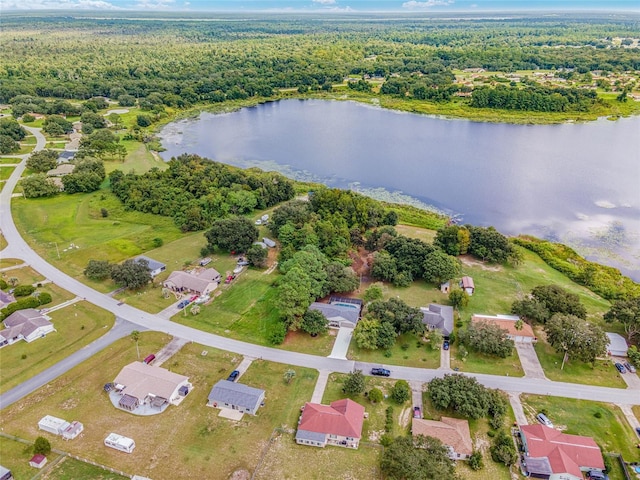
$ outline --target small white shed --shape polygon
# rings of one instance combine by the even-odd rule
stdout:
[[[605,332],[609,340],[609,343],[607,347],[607,353],[612,356],[625,357],[627,356],[628,345],[624,337],[619,334],[610,332]]]

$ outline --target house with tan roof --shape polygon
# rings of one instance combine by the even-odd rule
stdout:
[[[24,340],[29,343],[54,331],[55,329],[49,317],[32,308],[15,311],[4,320],[5,329],[0,331],[0,348],[14,343],[20,340]]]
[[[584,480],[583,472],[594,470],[602,471],[605,467],[601,451],[593,438],[567,434],[541,424],[535,425],[524,425],[520,427],[521,439],[525,455],[521,466],[527,471],[529,476],[536,478],[543,478],[553,480]]]
[[[296,436],[296,443],[303,445],[309,445],[323,448],[327,445],[333,445],[357,449],[362,435],[362,428],[365,416],[365,410],[363,406],[349,399],[344,399],[333,402],[329,405],[325,405],[307,402],[304,407],[298,425]]]
[[[115,394],[120,396],[117,407],[122,409],[134,412],[138,407],[146,405],[159,409],[163,409],[170,404],[178,405],[192,388],[188,377],[171,372],[165,369],[140,362],[133,362],[123,368],[113,382],[115,389]]]
[[[67,175],[72,173],[75,169],[75,164],[68,163],[64,163],[56,166],[56,168],[49,170],[46,175],[49,177],[59,177]]]
[[[474,314],[471,320],[475,323],[479,323],[483,322],[497,325],[501,328],[506,331],[506,337],[517,343],[533,343],[537,342],[537,338],[531,326],[524,321],[517,324],[520,319],[520,317],[512,315],[497,315],[495,316],[479,314]],[[518,330],[517,326],[521,327]]]
[[[202,296],[207,294],[216,289],[221,280],[221,274],[212,268],[200,270],[196,272],[175,271],[171,273],[167,279],[163,282],[163,286],[175,292],[188,293],[193,293]]]
[[[412,423],[412,435],[415,437],[420,435],[432,437],[439,439],[449,450],[449,457],[453,460],[467,460],[473,452],[473,445],[470,433],[469,424],[467,420],[445,417],[441,417],[440,421],[413,418]]]

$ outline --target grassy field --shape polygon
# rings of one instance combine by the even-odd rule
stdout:
[[[567,433],[592,437],[602,447],[605,452],[621,453],[626,461],[640,461],[640,450],[636,449],[637,438],[618,407],[612,404],[555,397],[550,397],[534,395],[522,395],[522,402],[528,417],[533,421],[533,415],[543,409],[547,411],[550,419],[554,425]]]
[[[0,363],[2,367],[0,375],[0,392],[5,392],[65,358],[71,353],[80,349],[105,334],[114,322],[114,317],[111,313],[101,309],[87,302],[83,301],[50,313],[56,331],[31,343],[21,341],[7,347],[0,349]]]
[[[575,360],[569,360],[561,371],[563,355],[558,353],[545,341],[539,335],[539,340],[535,345],[535,349],[545,374],[550,380],[564,382],[621,388],[627,388],[627,386],[612,362],[608,360],[597,360],[595,366]]]
[[[396,365],[435,369],[440,366],[440,349],[433,350],[428,343],[421,340],[414,334],[404,334],[397,338],[393,347],[387,351],[379,350],[368,350],[358,348],[355,341],[351,342],[347,356],[347,358],[358,361],[371,363]]]
[[[463,360],[458,359],[458,351],[459,345],[457,341],[451,347],[451,368],[457,368],[462,372],[468,372],[519,377],[525,376],[517,353],[514,348],[513,354],[505,358],[484,354],[468,349],[468,356]]]
[[[4,258],[0,260],[0,268],[4,268],[13,267],[17,265],[20,265],[24,263],[24,261],[20,259]],[[9,269],[8,271],[2,272],[8,276],[10,271]],[[4,245],[6,246],[6,240],[2,237]],[[1,277],[4,278],[6,277]]]
[[[103,480],[123,480],[128,478],[108,471],[84,462],[68,457],[64,457],[46,473],[47,480],[73,480],[80,479]]]
[[[14,166],[0,166],[0,180],[3,181],[9,179],[15,168]]]
[[[19,158],[2,157],[1,159],[0,157],[0,164],[16,164],[21,162],[21,159]]]
[[[8,244],[4,236],[0,233],[0,250],[2,250],[7,247]]]
[[[193,478],[226,479],[236,470],[253,471],[275,427],[291,429],[296,427],[300,406],[310,399],[318,372],[293,366],[297,374],[290,384],[284,384],[283,374],[290,366],[255,360],[242,378],[243,383],[266,390],[266,404],[255,417],[245,415],[241,421],[231,421],[218,417],[218,410],[204,406],[213,383],[226,376],[241,360],[240,356],[192,344],[187,345],[162,366],[178,373],[188,375],[194,388],[179,407],[171,406],[162,414],[149,417],[140,417],[115,409],[102,389],[104,383],[111,381],[123,366],[136,359],[136,350],[130,339],[122,339],[34,394],[0,412],[0,418],[5,432],[31,440],[43,433],[37,430],[37,421],[46,414],[82,421],[86,427],[82,437],[65,443],[57,437],[44,433],[54,446],[122,471],[158,478],[189,479]],[[136,441],[136,450],[129,456],[107,448],[102,443],[105,436],[112,431],[131,437]],[[166,335],[156,332],[141,334],[140,347],[145,351],[157,351],[169,340]],[[204,349],[209,353],[205,356],[201,355]]]
[[[167,163],[160,158],[153,156],[143,143],[132,140],[121,140],[121,144],[125,146],[127,150],[127,155],[124,163],[117,161],[105,161],[105,167],[107,174],[114,170],[119,169],[126,173],[133,171],[139,175],[155,167],[163,170],[167,168]]]
[[[32,285],[44,280],[46,278],[32,268],[28,266],[24,266],[24,267],[12,269],[1,273],[2,278],[7,282],[11,278],[16,278],[19,285]],[[23,262],[20,260],[18,264]]]

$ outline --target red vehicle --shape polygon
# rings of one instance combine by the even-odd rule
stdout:
[[[230,275],[226,278],[225,283],[229,284],[230,283],[235,279],[235,275]]]
[[[156,358],[154,354],[150,354],[144,359],[144,363],[147,364],[149,364]]]
[[[197,295],[195,295],[190,298],[190,302],[194,302],[200,297]]]

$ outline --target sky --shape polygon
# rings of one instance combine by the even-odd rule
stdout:
[[[477,12],[539,10],[572,11],[600,10],[640,12],[640,0],[0,0],[0,12],[11,10],[78,10],[173,11],[276,12],[409,12]]]

